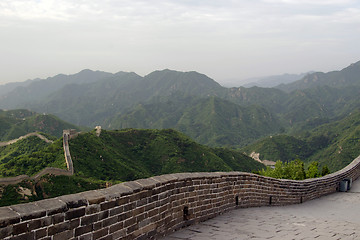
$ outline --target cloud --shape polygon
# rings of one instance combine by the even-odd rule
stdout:
[[[269,71],[277,67],[265,63],[274,61],[273,56],[277,56],[277,62],[289,65],[295,58],[304,59],[311,52],[326,53],[326,49],[335,49],[340,54],[347,52],[348,48],[357,49],[360,25],[360,2],[352,0],[215,0],[81,0],[0,0],[0,36],[2,43],[0,50],[4,64],[0,66],[2,74],[8,69],[14,69],[13,64],[19,64],[28,71],[44,68],[49,69],[53,68],[55,74],[63,71],[59,70],[59,66],[74,69],[95,67],[101,70],[108,70],[112,65],[113,71],[126,70],[120,67],[125,66],[136,72],[144,73],[161,67],[208,72],[217,72],[218,76],[232,71],[234,75],[240,74],[257,75],[260,68],[251,66],[263,61]],[[247,65],[246,70],[240,71],[237,65]],[[330,61],[328,56],[323,62]],[[219,58],[222,65],[217,65]],[[300,69],[305,72],[310,69]],[[47,61],[41,59],[52,59]]]
[[[356,1],[354,0],[263,0],[263,2],[268,3],[274,3],[287,4],[306,5],[340,5],[356,3]]]

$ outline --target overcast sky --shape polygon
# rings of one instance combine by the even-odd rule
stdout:
[[[313,70],[322,71],[339,70],[360,59],[360,1],[354,0],[171,0],[0,0],[0,83],[53,76],[60,73],[73,74],[85,69],[99,70],[111,72],[130,71],[145,75],[153,71],[167,68],[182,71],[197,71],[205,74],[219,82],[229,79],[243,79],[252,77],[286,73],[299,73]]]

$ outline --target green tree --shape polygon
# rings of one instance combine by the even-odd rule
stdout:
[[[314,178],[319,177],[320,173],[319,175],[318,166],[318,162],[314,161],[315,162],[311,162],[306,173],[306,177],[309,178]]]
[[[330,174],[330,171],[328,167],[326,166],[328,165],[325,165],[322,167],[321,176],[326,176],[324,175]]]

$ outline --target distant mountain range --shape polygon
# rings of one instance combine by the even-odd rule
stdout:
[[[286,74],[269,76],[263,77],[253,78],[245,80],[243,80],[247,83],[240,85],[247,88],[257,86],[257,87],[270,88],[275,87],[281,84],[288,84],[296,81],[301,79],[306,75],[314,73],[315,72],[311,71],[310,72],[298,74]]]
[[[280,84],[279,86],[275,87],[284,91],[289,92],[296,90],[302,89],[306,89],[319,86],[327,86],[336,88],[340,88],[348,86],[360,86],[360,78],[359,80],[360,72],[360,61],[355,63],[354,63],[340,71],[334,71],[326,73],[318,72],[306,75],[301,79],[292,83],[286,84]]]
[[[213,146],[226,146],[240,147],[252,142],[265,135],[296,131],[303,129],[307,129],[342,118],[356,109],[360,106],[360,61],[339,71],[327,73],[312,73],[293,83],[280,85],[275,88],[250,87],[225,88],[212,79],[203,74],[195,72],[181,72],[170,70],[155,71],[143,77],[133,73],[120,72],[115,74],[89,70],[85,70],[73,75],[58,75],[52,78],[31,81],[10,90],[3,89],[8,85],[0,86],[0,108],[6,109],[25,108],[38,112],[50,113],[76,125],[92,127],[100,125],[107,129],[113,129],[126,127],[149,128],[173,128],[181,131],[195,139],[201,143]]]

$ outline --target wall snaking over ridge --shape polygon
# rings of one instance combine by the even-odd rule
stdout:
[[[13,177],[0,178],[0,185],[16,184],[27,179],[38,181],[40,177],[47,174],[51,174],[56,176],[61,175],[73,175],[74,173],[73,164],[70,153],[68,141],[72,138],[76,137],[78,135],[72,130],[63,130],[63,146],[66,164],[67,164],[67,170],[58,168],[48,167],[42,170],[34,176],[31,177],[27,175],[21,175]],[[41,134],[34,132],[36,133],[30,133],[19,138],[6,142],[0,142],[0,147],[9,145],[14,143],[22,139],[32,136],[36,136],[48,143],[54,142],[49,140]]]
[[[228,210],[238,207],[249,207],[275,205],[283,205],[301,203],[337,191],[340,183],[344,178],[358,179],[360,172],[360,157],[358,157],[344,169],[317,179],[308,179],[303,181],[276,179],[243,172],[187,173],[170,174],[118,184],[105,189],[96,190],[29,203],[10,206],[0,208],[0,238],[5,240],[16,239],[113,239],[153,239],[188,225],[214,217]]]

